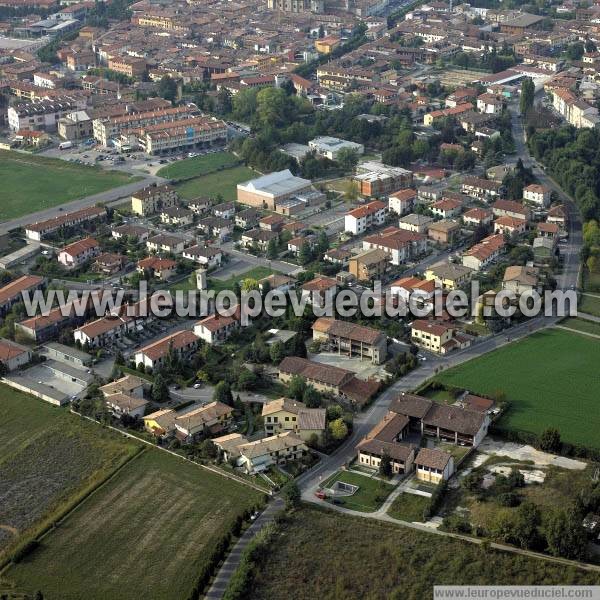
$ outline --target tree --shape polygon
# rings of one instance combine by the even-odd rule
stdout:
[[[523,81],[521,87],[520,107],[520,111],[522,115],[526,115],[529,110],[533,107],[534,101],[535,89],[535,85],[532,79],[527,77]]]
[[[554,428],[548,428],[541,434],[540,439],[540,448],[544,451],[554,453],[559,453],[562,445],[560,433],[558,429]]]
[[[338,441],[346,438],[348,434],[348,428],[342,417],[333,421],[329,425],[329,430],[331,435],[333,439]]]
[[[288,385],[288,395],[289,397],[298,401],[301,401],[304,395],[306,388],[306,384],[303,378],[295,374],[291,379]]]
[[[387,477],[387,478],[391,477],[393,473],[392,468],[392,463],[391,458],[387,452],[384,452],[381,458],[379,468],[379,474],[383,477]]]
[[[307,358],[307,352],[306,345],[302,336],[300,332],[297,332],[293,340],[293,346],[291,354],[302,358]]]
[[[309,385],[305,389],[302,400],[305,405],[309,408],[318,408],[321,404],[322,400],[321,395],[313,386]]]
[[[227,382],[221,381],[215,386],[214,390],[212,400],[223,403],[230,406],[234,406],[234,402],[230,386]]]
[[[174,102],[177,98],[177,93],[178,93],[176,81],[168,75],[164,75],[161,79],[158,86],[158,94],[163,98],[172,102]]]
[[[567,48],[566,53],[567,57],[572,61],[580,61],[583,56],[585,49],[583,43],[579,42],[574,42],[576,43],[570,44]]]
[[[231,92],[225,87],[222,87],[219,91],[217,97],[217,112],[223,115],[231,113],[233,108],[231,96]]]
[[[353,172],[357,165],[359,160],[359,156],[357,151],[352,148],[343,148],[338,152],[336,160],[345,172]]]
[[[267,258],[271,259],[272,260],[276,259],[278,256],[278,246],[276,241],[273,237],[273,239],[269,240],[267,250]]]
[[[166,381],[162,375],[159,373],[154,377],[154,382],[152,388],[152,398],[155,402],[159,402],[159,403],[167,401],[169,398],[169,392],[168,387]]]
[[[329,247],[329,239],[326,230],[321,230],[318,237],[317,245],[317,249],[320,254],[324,254],[328,251]]]
[[[548,550],[552,555],[571,559],[581,559],[585,557],[587,545],[586,533],[582,525],[582,516],[572,508],[556,511],[547,518],[545,529],[544,529]]]
[[[296,507],[300,504],[301,496],[300,490],[295,480],[290,480],[282,487],[281,493],[284,499],[286,507],[288,510]]]
[[[214,459],[218,456],[218,448],[211,439],[205,439],[200,445],[200,454],[204,457]]]
[[[282,361],[285,356],[285,349],[284,345],[280,340],[270,346],[270,357],[272,362],[277,365]]]
[[[119,350],[118,350],[115,356],[115,365],[125,365],[125,360],[123,355],[121,351]]]
[[[345,198],[352,201],[358,198],[359,191],[359,187],[358,183],[354,180],[349,180],[346,184],[344,190]]]
[[[240,390],[250,390],[257,386],[258,378],[256,374],[252,371],[246,368],[242,368],[239,373],[237,380],[237,388]]]
[[[300,264],[305,265],[312,261],[312,253],[310,245],[308,241],[304,241],[301,246],[298,256]]]

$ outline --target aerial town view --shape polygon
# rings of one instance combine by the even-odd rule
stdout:
[[[600,598],[600,0],[0,0],[0,600],[423,600],[441,598]]]

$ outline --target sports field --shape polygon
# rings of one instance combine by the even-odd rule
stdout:
[[[502,390],[510,403],[510,409],[500,422],[501,427],[539,434],[550,426],[558,428],[564,441],[600,449],[600,370],[600,340],[558,329],[552,329],[540,332],[439,374],[436,379],[443,383],[467,389],[474,393],[490,395]]]
[[[14,218],[52,207],[127,184],[139,179],[118,171],[104,171],[98,168],[55,159],[9,151],[0,150],[0,221]]]
[[[178,179],[203,176],[220,169],[229,168],[238,164],[239,160],[235,155],[229,152],[217,152],[211,154],[185,159],[165,166],[158,170],[157,175],[170,179]]]
[[[155,600],[184,599],[188,597],[217,540],[226,532],[237,515],[258,503],[261,494],[161,451],[150,448],[131,461],[112,479],[80,505],[58,528],[43,539],[40,546],[22,562],[10,566],[4,574],[4,579],[21,591],[43,590],[45,600],[104,600],[108,599],[137,600],[144,598]]]
[[[195,178],[184,182],[175,186],[178,192],[184,199],[192,199],[198,197],[207,197],[214,198],[219,194],[227,201],[234,201],[237,197],[237,184],[244,182],[259,176],[257,172],[245,166],[237,166],[231,168],[209,174],[205,176]]]
[[[96,425],[42,401],[0,384],[0,557],[11,550],[23,538],[38,531],[46,522],[54,520],[81,495],[102,481],[130,456],[137,452],[137,445]]]

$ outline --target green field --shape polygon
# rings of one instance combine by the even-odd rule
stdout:
[[[340,497],[340,503],[345,508],[362,512],[373,512],[378,509],[393,490],[394,486],[386,482],[363,475],[351,472],[340,471],[329,478],[326,482],[322,484],[322,487],[330,487],[337,481],[359,486],[359,488],[352,496]]]
[[[587,313],[596,316],[600,317],[600,296],[581,295],[579,300],[578,307],[578,311],[583,313]]]
[[[128,184],[139,179],[118,171],[103,171],[99,168],[72,163],[58,159],[54,159],[8,151],[0,150],[0,221],[18,217],[66,203],[87,196],[99,193],[115,187]]]
[[[231,290],[236,281],[240,283],[245,279],[252,279],[259,280],[273,273],[278,273],[277,271],[261,266],[257,266],[241,274],[233,276],[226,280],[214,278],[209,278],[208,285],[209,289],[213,290],[217,293],[223,290]]]
[[[423,515],[425,510],[430,505],[430,498],[408,493],[401,493],[394,501],[388,511],[389,515],[397,519],[412,522],[416,521],[420,522],[424,521]]]
[[[432,585],[506,585],[599,584],[600,575],[537,559],[490,550],[473,544],[393,525],[310,508],[304,508],[292,514],[272,543],[256,570],[250,597],[254,600],[312,600],[316,598],[352,600],[421,600],[432,598]]]
[[[576,318],[570,317],[560,322],[560,325],[583,332],[588,333],[595,335],[600,336],[600,323],[598,322],[588,320],[581,318]]]
[[[218,170],[235,166],[239,163],[239,159],[233,154],[229,152],[220,152],[216,153],[190,158],[162,167],[157,173],[159,176],[170,179],[180,179],[203,176]]]
[[[80,496],[103,480],[138,449],[137,445],[96,425],[58,408],[1,384],[0,389],[0,506],[0,556],[11,549],[23,536],[34,534],[59,515]]]
[[[600,341],[558,329],[540,332],[439,374],[436,378],[440,382],[490,396],[500,391],[504,392],[510,404],[507,414],[501,418],[500,427],[539,434],[549,427],[558,427],[564,441],[600,449],[600,373],[597,368],[600,363]]]
[[[217,540],[229,529],[234,519],[246,509],[255,506],[261,497],[259,493],[158,450],[148,449],[122,469],[111,481],[81,505],[54,531],[42,540],[41,545],[24,561],[9,568],[3,575],[6,582],[23,591],[43,590],[45,600],[104,600],[108,599],[133,600],[144,598],[155,600],[183,599],[188,597]]]
[[[212,173],[205,176],[186,181],[176,186],[177,190],[182,197],[190,200],[197,197],[208,197],[213,198],[220,194],[227,201],[232,201],[237,199],[237,184],[258,177],[258,173],[247,167],[243,166],[237,166],[232,168],[217,172]]]

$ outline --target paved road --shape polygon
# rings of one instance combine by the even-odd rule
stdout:
[[[76,200],[48,209],[29,214],[21,217],[0,223],[0,234],[4,234],[11,230],[21,227],[27,224],[52,218],[60,215],[69,212],[93,206],[100,202],[111,204],[129,196],[134,192],[147,185],[157,182],[164,182],[164,179],[156,176],[149,176],[144,179]]]
[[[244,550],[250,542],[265,526],[273,521],[277,513],[284,508],[284,501],[280,498],[275,498],[257,519],[245,532],[235,545],[220,569],[209,590],[205,596],[205,600],[221,600],[225,591],[233,574],[240,565],[242,554]]]

